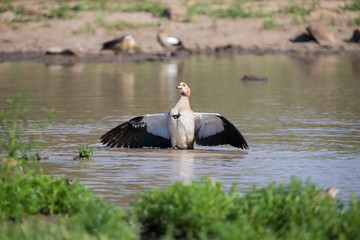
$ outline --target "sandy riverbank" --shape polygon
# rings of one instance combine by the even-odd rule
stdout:
[[[101,20],[107,23],[123,22],[143,25],[139,28],[126,28],[122,30],[113,30],[99,25],[99,11],[80,11],[72,18],[64,19],[37,17],[37,21],[15,22],[19,15],[8,11],[0,14],[2,25],[0,29],[0,62],[9,61],[19,61],[70,62],[74,61],[95,62],[103,62],[114,61],[114,56],[112,52],[103,52],[99,55],[99,50],[103,42],[127,33],[132,34],[137,41],[138,49],[136,54],[123,57],[124,61],[151,61],[163,59],[164,51],[156,40],[157,24],[164,21],[167,25],[169,35],[174,35],[181,39],[191,52],[177,53],[176,56],[185,56],[191,54],[215,54],[219,55],[238,54],[360,54],[360,45],[355,43],[349,43],[343,40],[350,39],[355,27],[348,24],[349,20],[358,17],[358,11],[338,11],[344,5],[344,1],[321,1],[318,8],[306,15],[303,22],[299,24],[294,24],[294,14],[279,11],[283,6],[291,3],[286,1],[263,1],[258,2],[250,2],[252,9],[260,6],[263,12],[272,12],[273,27],[269,29],[263,28],[267,17],[233,18],[215,18],[203,15],[197,15],[191,22],[171,21],[152,13],[136,12],[101,11]],[[321,24],[326,31],[334,35],[336,42],[330,46],[322,46],[316,42],[294,43],[289,40],[306,28],[310,24]],[[45,56],[45,52],[49,47],[69,48],[77,46],[82,50],[82,57],[71,57]],[[18,5],[22,5],[38,11],[46,12],[46,8],[36,0],[31,5],[29,1],[14,1]]]

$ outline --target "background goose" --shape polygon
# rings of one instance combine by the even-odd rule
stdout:
[[[117,57],[118,64],[119,63],[121,63],[121,57],[120,53],[134,53],[134,48],[136,44],[135,39],[130,35],[124,35],[124,36],[108,41],[102,44],[102,46],[101,50],[112,50]]]
[[[161,46],[167,50],[166,55],[168,57],[172,56],[170,50],[173,49],[179,50],[184,49],[185,51],[185,48],[181,40],[175,37],[169,36],[167,35],[166,28],[164,24],[160,24],[159,23],[158,28],[157,40]]]
[[[229,144],[235,147],[243,149],[248,149],[248,145],[242,135],[236,127],[225,118],[219,114],[215,113],[195,113],[191,110],[189,102],[190,90],[186,83],[181,82],[177,87],[181,93],[181,97],[177,103],[168,113],[162,114],[148,114],[136,117],[128,121],[123,123],[104,134],[101,138],[101,142],[109,147],[119,147],[140,148],[144,147],[167,148],[193,149],[194,142],[200,145],[207,146],[211,146]]]

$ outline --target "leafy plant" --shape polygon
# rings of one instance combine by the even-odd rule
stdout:
[[[93,156],[95,150],[95,146],[92,147],[88,146],[80,146],[78,150],[77,149],[78,155],[81,158],[87,158],[91,159]]]
[[[32,163],[31,168],[26,161],[22,161],[10,162],[2,161],[0,167],[0,196],[1,200],[0,209],[0,233],[8,232],[9,235],[16,235],[23,232],[25,236],[39,236],[43,235],[47,236],[51,233],[64,237],[69,236],[77,235],[76,232],[83,232],[87,237],[96,236],[98,239],[103,237],[107,239],[137,239],[137,234],[132,225],[126,221],[127,216],[123,209],[107,204],[102,198],[95,198],[90,190],[86,189],[84,185],[77,181],[69,183],[65,177],[55,177],[45,175],[41,169],[36,171],[32,170],[36,163]],[[26,219],[34,219],[33,215],[45,215],[52,216],[51,231],[40,223],[41,228],[32,228],[31,221],[20,222]],[[6,224],[10,220],[15,222],[10,225]],[[37,239],[47,239],[46,237],[34,238]],[[20,171],[20,166],[26,170]],[[55,215],[60,217],[60,219],[54,217]],[[37,222],[41,222],[38,218]]]
[[[359,197],[353,197],[348,206],[326,195],[312,183],[308,182],[304,183],[294,178],[286,185],[272,183],[264,188],[254,187],[248,194],[241,195],[233,189],[229,192],[223,192],[220,184],[213,185],[209,180],[194,181],[189,186],[178,182],[165,189],[156,189],[140,194],[134,202],[132,209],[144,229],[145,236],[166,236],[166,239],[174,239],[181,238],[190,239],[194,238],[199,239],[291,239],[295,237],[299,239],[356,239],[360,232],[357,226],[360,224],[360,201]]]
[[[170,231],[174,236],[188,239],[195,237],[199,237],[199,234],[203,232],[215,221],[225,221],[233,209],[234,203],[232,199],[235,195],[235,191],[223,192],[222,183],[214,184],[208,179],[204,179],[200,181],[193,181],[189,186],[180,181],[173,184],[167,189],[156,189],[146,192],[140,194],[133,203],[132,210],[142,225],[146,233],[150,235],[153,234],[160,236]]]
[[[43,110],[47,116],[45,120],[41,123],[37,125],[29,123],[27,119],[30,109],[26,94],[23,90],[19,95],[17,99],[8,98],[7,100],[8,106],[5,106],[4,110],[0,114],[0,128],[1,126],[0,139],[1,143],[0,148],[0,154],[6,154],[7,156],[17,158],[19,154],[24,155],[25,153],[32,152],[39,148],[41,144],[35,141],[35,137],[32,135],[25,135],[23,131],[30,128],[37,130],[44,129],[47,125],[49,120],[51,120],[54,114],[55,110],[54,108],[48,109],[44,107]]]

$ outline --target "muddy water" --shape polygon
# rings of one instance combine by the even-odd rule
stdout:
[[[304,180],[309,179],[320,187],[325,188],[335,185],[341,190],[340,198],[348,200],[353,190],[360,196],[360,59],[356,57],[323,56],[298,58],[283,56],[238,56],[228,58],[200,57],[179,61],[148,63],[124,63],[120,72],[115,63],[97,64],[49,65],[29,62],[0,64],[0,91],[1,109],[6,97],[15,97],[21,88],[26,87],[32,108],[31,119],[36,122],[41,118],[40,106],[55,107],[57,111],[56,120],[41,137],[47,143],[42,153],[51,158],[41,162],[47,174],[66,175],[78,179],[98,195],[122,206],[128,206],[134,194],[143,189],[166,186],[172,182],[181,179],[187,182],[205,176],[213,177],[225,183],[226,190],[236,181],[241,192],[247,192],[254,184],[265,186],[271,182],[287,183],[292,175]],[[166,113],[180,97],[175,87],[179,81],[187,82],[192,89],[191,106],[195,112],[219,112],[236,125],[249,143],[250,152],[242,152],[228,146],[208,147],[196,146],[196,150],[118,149],[102,148],[98,138],[105,132],[132,117],[146,113]],[[93,161],[73,161],[74,150],[82,145],[96,145],[96,151]],[[240,80],[244,74],[258,74],[268,77],[268,81],[245,82]]]

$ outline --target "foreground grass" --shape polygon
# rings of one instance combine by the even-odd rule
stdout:
[[[151,239],[310,239],[357,239],[360,234],[360,199],[354,196],[348,204],[322,195],[323,191],[310,182],[303,183],[293,178],[287,185],[277,185],[273,183],[263,189],[255,187],[245,195],[240,194],[234,186],[230,191],[224,191],[222,184],[206,179],[195,181],[187,185],[182,182],[176,182],[166,188],[141,192],[132,203],[131,210],[125,210],[107,203],[101,198],[96,197],[79,182],[69,183],[65,177],[57,178],[45,175],[35,162],[5,158],[1,161],[0,180],[0,239],[138,239],[142,238]]]

